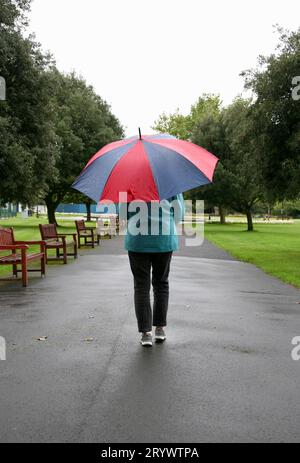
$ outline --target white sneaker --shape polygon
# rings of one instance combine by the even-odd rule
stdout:
[[[152,347],[153,343],[152,333],[143,333],[141,341],[142,346],[145,347]]]
[[[157,327],[155,331],[155,341],[158,342],[165,342],[167,338],[164,329],[161,327]]]

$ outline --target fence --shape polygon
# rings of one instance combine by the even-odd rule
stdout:
[[[17,216],[17,208],[14,206],[9,206],[5,208],[0,208],[0,219],[8,218],[12,218]]]
[[[60,204],[56,211],[56,212],[60,213],[69,214],[80,214],[85,215],[87,212],[85,204]],[[91,213],[94,215],[99,213],[98,210],[98,205],[96,204],[92,204],[91,207]],[[112,207],[108,206],[104,209],[103,213],[108,214],[113,213],[115,212],[115,208],[110,208]]]

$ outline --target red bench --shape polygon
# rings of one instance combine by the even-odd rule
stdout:
[[[18,273],[22,272],[22,282],[24,287],[28,286],[28,272],[41,272],[41,276],[45,275],[45,241],[15,241],[13,228],[6,228],[0,227],[0,251],[11,251],[11,253],[4,255],[0,255],[0,265],[12,265],[13,269],[13,275],[18,278]],[[28,269],[28,263],[40,259],[41,265],[39,269]],[[40,252],[32,253],[28,253],[29,245],[40,245]],[[20,271],[17,266],[22,266]]]
[[[79,221],[75,221],[77,231],[78,239],[78,245],[80,249],[81,247],[81,240],[83,237],[84,241],[84,245],[86,246],[90,246],[95,247],[95,243],[100,244],[100,236],[97,232],[97,229],[92,227],[86,227],[86,224],[84,220],[77,220]],[[96,240],[95,233],[97,237],[97,239]]]
[[[67,264],[67,256],[72,256],[76,259],[78,254],[77,251],[77,240],[76,233],[66,234],[68,233],[60,234],[57,232],[57,228],[55,224],[47,224],[45,225],[39,225],[41,235],[42,239],[45,243],[45,251],[46,263],[52,260],[58,261],[63,260],[63,264]],[[52,249],[56,250],[56,257],[49,258],[47,253],[48,249]],[[68,252],[67,248],[71,246],[73,248],[73,252]],[[67,236],[72,236],[72,241],[67,241]]]

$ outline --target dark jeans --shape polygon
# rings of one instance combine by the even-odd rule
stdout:
[[[152,331],[152,326],[159,326],[163,327],[167,326],[167,317],[169,298],[169,275],[172,256],[173,252],[165,253],[141,253],[129,252],[129,256],[131,268],[134,278],[135,300],[135,308],[139,332],[148,332]],[[151,278],[151,268],[152,270],[152,282],[154,293],[154,300],[153,315],[152,313],[150,300]]]

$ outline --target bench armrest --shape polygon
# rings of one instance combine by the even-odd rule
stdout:
[[[0,245],[0,250],[25,250],[29,249],[29,246],[24,244],[20,244],[18,245]]]
[[[85,227],[87,228],[78,231],[78,235],[79,234],[91,231],[93,233],[98,229],[95,227]]]
[[[15,241],[15,244],[18,245],[27,245],[27,247],[31,245],[38,245],[40,246],[40,250],[41,252],[45,252],[46,246],[46,241],[42,240],[40,241]]]
[[[59,234],[56,236],[60,238],[65,241],[68,236],[72,236],[75,244],[77,245],[77,233],[66,233],[62,234]]]
[[[56,235],[52,237],[48,237],[41,242],[44,243],[43,246],[47,247],[48,244],[52,245],[51,244],[51,242],[56,241],[60,241],[64,244],[66,241],[66,237],[62,235]]]

